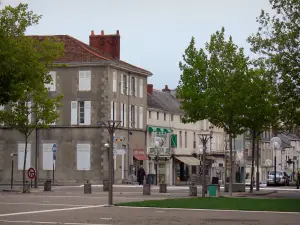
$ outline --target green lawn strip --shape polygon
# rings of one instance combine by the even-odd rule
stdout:
[[[269,211],[292,212],[300,212],[300,199],[272,199],[262,198],[258,199],[254,198],[186,198],[182,199],[183,198],[179,199],[152,200],[137,202],[130,202],[115,204],[118,206],[144,207],[170,208],[179,208],[202,209],[210,209],[233,210],[237,210],[260,211]]]

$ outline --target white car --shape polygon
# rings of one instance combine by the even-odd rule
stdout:
[[[276,171],[276,184],[280,185],[284,185],[289,186],[289,177],[285,172],[281,171]],[[268,175],[267,182],[267,186],[274,185],[275,183],[275,171],[270,171]]]

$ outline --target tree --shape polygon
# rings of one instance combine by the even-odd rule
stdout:
[[[183,56],[183,62],[180,62],[179,66],[182,72],[179,84],[177,90],[177,97],[183,100],[181,106],[185,113],[183,118],[183,122],[195,122],[200,120],[207,119],[216,126],[224,129],[229,136],[230,152],[230,158],[231,168],[229,180],[229,194],[232,195],[232,177],[233,167],[232,140],[237,135],[243,133],[244,128],[242,123],[246,108],[245,103],[245,99],[249,92],[245,87],[248,81],[248,58],[245,57],[243,49],[234,44],[231,35],[227,41],[225,38],[225,28],[212,34],[209,42],[205,44],[205,49],[196,50],[195,41],[193,37]]]
[[[280,110],[280,119],[285,125],[289,127],[300,124],[300,111],[298,110],[300,107],[300,55],[300,0],[269,0],[275,15],[271,15],[263,10],[257,20],[260,26],[257,33],[249,37],[248,40],[251,43],[253,52],[265,57],[268,67],[269,72],[272,72],[274,80],[276,82],[279,93],[278,98],[279,96],[278,102]]]
[[[59,115],[57,109],[61,108],[61,101],[62,95],[55,98],[50,98],[48,93],[48,89],[42,86],[38,89],[30,93],[22,95],[18,102],[11,102],[7,105],[12,109],[8,110],[0,111],[0,121],[20,132],[24,136],[25,142],[24,162],[23,167],[23,191],[25,191],[24,187],[25,183],[27,148],[28,139],[34,129],[41,128],[48,128],[50,124],[54,123],[57,119]],[[31,119],[34,117],[34,120]]]
[[[255,143],[257,143],[256,162],[257,167],[256,178],[256,190],[259,191],[259,138],[263,131],[270,130],[270,127],[275,124],[278,120],[278,116],[277,97],[276,88],[272,80],[268,75],[268,74],[262,63],[260,63],[259,67],[249,69],[248,75],[251,81],[247,83],[248,85],[249,94],[246,98],[246,109],[244,118],[244,122],[245,127],[249,129],[251,134],[252,140],[252,158],[251,177],[250,192],[253,192],[254,162],[255,154]]]
[[[21,98],[24,90],[30,91],[38,88],[40,82],[50,83],[50,76],[45,76],[52,64],[56,59],[63,55],[63,44],[56,39],[51,38],[40,41],[36,38],[30,38],[25,36],[25,32],[28,27],[38,24],[38,22],[41,17],[28,10],[28,5],[20,3],[17,7],[6,6],[3,10],[0,10],[0,91],[0,105],[5,105],[11,101],[16,103]]]

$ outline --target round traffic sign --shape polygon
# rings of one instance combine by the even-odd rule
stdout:
[[[34,179],[36,175],[36,172],[34,168],[30,168],[29,167],[28,172],[27,174],[29,179]]]

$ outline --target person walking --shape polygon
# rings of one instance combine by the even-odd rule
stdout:
[[[143,185],[144,183],[144,179],[146,175],[145,171],[142,165],[141,165],[138,171],[138,181],[139,185]]]

